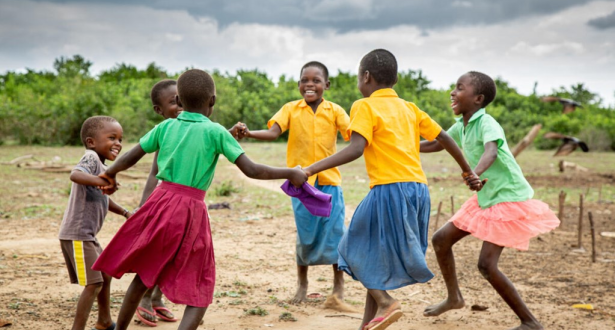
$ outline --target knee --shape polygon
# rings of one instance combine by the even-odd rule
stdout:
[[[85,286],[85,290],[91,291],[96,294],[98,294],[101,290],[103,286],[104,282],[98,282],[100,283],[89,284]]]
[[[446,248],[450,248],[449,240],[447,238],[441,231],[438,231],[433,235],[432,240],[432,244],[434,249],[436,253]]]
[[[488,280],[490,279],[493,272],[497,270],[497,266],[494,264],[488,261],[483,259],[479,259],[478,266],[477,264],[478,269],[483,277]]]

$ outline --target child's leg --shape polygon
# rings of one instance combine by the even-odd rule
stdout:
[[[308,278],[307,279],[308,271],[308,266],[297,265],[297,272],[298,276],[297,285],[297,289],[296,293],[294,297],[291,301],[291,303],[296,304],[304,302],[307,298]]]
[[[378,309],[378,306],[375,300],[372,296],[368,291],[366,295],[366,298],[364,314],[362,322],[360,328],[359,326],[359,330],[362,330],[364,326],[370,322],[375,316]]]
[[[344,299],[344,272],[339,270],[338,271],[338,266],[337,264],[333,264],[334,279],[333,286],[333,290],[332,294],[337,297],[342,303]]]
[[[428,306],[424,311],[424,316],[437,316],[449,310],[463,308],[465,304],[459,288],[456,272],[455,262],[452,247],[458,241],[470,233],[461,230],[454,226],[452,223],[448,222],[433,235],[432,242],[437,258],[447,289],[447,299],[435,305]]]
[[[131,283],[126,293],[119,313],[117,322],[116,326],[116,330],[126,330],[130,324],[133,316],[144,294],[148,289],[143,283],[140,279],[139,275],[135,275],[135,277]]]
[[[200,307],[186,306],[181,322],[177,330],[193,330],[197,329],[205,314],[207,307]]]
[[[488,242],[483,242],[478,264],[478,267],[481,273],[489,282],[498,293],[511,308],[519,318],[522,324],[515,329],[521,330],[540,329],[544,329],[541,325],[528,309],[512,283],[498,268],[498,264],[499,258],[504,248]]]
[[[96,329],[106,329],[112,325],[113,321],[111,317],[110,308],[110,292],[112,277],[104,273],[102,274],[104,282],[101,289],[97,296],[98,308],[98,319],[95,326]]]
[[[100,283],[96,283],[85,286],[80,296],[79,300],[77,304],[77,308],[72,330],[84,330],[92,307],[95,299],[101,290],[103,283]]]

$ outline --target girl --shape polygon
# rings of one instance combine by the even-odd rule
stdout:
[[[330,88],[328,68],[320,62],[313,61],[305,64],[301,69],[298,87],[303,99],[290,102],[284,105],[268,122],[268,130],[251,131],[246,127],[239,132],[239,136],[271,141],[277,139],[284,131],[289,130],[287,153],[287,167],[306,166],[335,153],[338,129],[346,141],[348,141],[347,129],[349,124],[349,118],[346,112],[338,105],[323,98],[323,93]],[[355,311],[352,307],[344,303],[344,283],[343,272],[338,270],[338,253],[337,248],[344,232],[345,211],[340,172],[336,167],[309,178],[308,182],[322,192],[332,195],[332,210],[329,218],[311,215],[304,205],[296,198],[292,198],[292,204],[297,230],[296,255],[298,280],[297,290],[291,302],[297,304],[307,300],[308,280],[308,266],[332,265],[334,276],[332,295],[325,300],[325,307],[342,311]]]
[[[368,290],[364,315],[360,329],[383,330],[402,316],[400,303],[389,295],[386,291],[417,283],[425,283],[433,277],[425,261],[430,202],[426,179],[420,164],[419,151],[420,136],[440,142],[460,165],[467,183],[474,189],[480,189],[481,182],[471,169],[453,140],[425,113],[411,103],[399,98],[392,88],[397,81],[397,63],[395,57],[388,51],[380,49],[369,53],[361,60],[358,77],[358,88],[365,98],[357,101],[352,106],[348,131],[351,135],[350,145],[343,150],[304,169],[307,175],[311,176],[324,170],[353,161],[364,154],[371,190],[355,211],[350,225],[339,245],[339,268],[361,282]]]
[[[449,310],[462,308],[465,304],[457,283],[452,246],[461,239],[470,234],[484,241],[479,258],[478,267],[481,273],[489,282],[521,320],[521,325],[514,329],[544,329],[528,309],[511,282],[498,268],[498,261],[504,247],[511,247],[520,250],[528,250],[530,238],[555,228],[561,223],[545,203],[532,199],[533,191],[508,148],[503,130],[493,117],[485,113],[484,109],[496,96],[496,87],[494,81],[486,75],[478,72],[468,72],[460,77],[455,88],[451,93],[452,108],[455,115],[462,115],[447,132],[463,150],[470,163],[474,168],[474,172],[489,181],[482,190],[468,200],[456,214],[441,228],[434,235],[432,241],[447,288],[448,296],[443,302],[427,307],[423,314],[427,316],[437,316]],[[441,146],[431,142],[423,141],[420,147],[420,152],[434,152],[442,150]]]
[[[253,163],[245,154],[232,135],[220,125],[209,121],[216,100],[214,80],[204,71],[193,69],[182,74],[177,81],[178,95],[176,99],[184,111],[175,119],[166,120],[147,133],[134,148],[116,162],[102,175],[111,185],[103,188],[113,190],[117,185],[115,178],[116,174],[131,167],[148,152],[158,151],[158,179],[164,181],[155,190],[147,201],[119,230],[92,268],[118,278],[129,271],[137,274],[127,290],[118,318],[116,330],[126,330],[144,293],[156,284],[169,300],[175,303],[188,305],[178,329],[185,330],[195,330],[212,301],[215,282],[215,261],[207,210],[204,202],[205,192],[211,183],[219,155],[223,155],[249,177],[261,179],[273,179],[286,178],[296,185],[302,185],[308,178],[300,169],[281,169]]]

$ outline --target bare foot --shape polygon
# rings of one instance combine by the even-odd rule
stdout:
[[[304,284],[299,284],[295,296],[291,299],[291,303],[294,304],[299,304],[305,302],[307,299],[307,284],[303,285]]]
[[[324,303],[324,308],[335,310],[341,312],[360,313],[360,311],[356,309],[352,306],[346,303],[337,296],[335,295],[329,295]]]
[[[437,316],[443,313],[453,309],[459,309],[464,308],[465,304],[464,300],[451,300],[447,299],[437,304],[426,307],[423,314],[425,316]]]
[[[530,323],[523,323],[519,326],[514,328],[509,329],[511,330],[542,330],[544,329],[542,325],[540,323],[536,322],[532,322]]]

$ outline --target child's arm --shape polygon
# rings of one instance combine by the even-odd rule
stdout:
[[[122,207],[116,203],[111,199],[109,199],[109,205],[108,207],[109,211],[119,215],[125,216],[123,217],[128,218],[133,215],[132,214],[132,213],[126,209]]]
[[[497,158],[497,151],[498,147],[497,142],[493,141],[487,142],[484,146],[485,150],[478,163],[474,170],[477,175],[481,175],[494,163]]]
[[[328,169],[342,165],[353,161],[361,157],[363,154],[367,141],[360,133],[352,132],[350,139],[350,143],[347,147],[333,155],[319,161],[305,168],[304,171],[308,176],[308,177]]]
[[[78,184],[89,186],[97,186],[95,187],[105,186],[109,185],[109,182],[102,178],[98,176],[92,175],[78,170],[71,171],[70,180]]]
[[[456,143],[446,132],[447,131],[442,130],[438,136],[436,137],[436,141],[453,157],[460,167],[462,171],[462,175],[467,185],[469,185],[471,190],[479,191],[482,187],[486,180],[481,181],[479,177],[472,169],[464,157],[462,152],[459,148]]]
[[[252,162],[245,154],[241,154],[235,161],[235,165],[248,177],[262,180],[281,179],[286,179],[290,180],[292,184],[298,187],[307,181],[308,177],[299,167],[293,168],[278,168]]]
[[[141,200],[138,207],[142,206],[149,197],[156,187],[158,183],[157,175],[158,173],[158,169],[157,162],[158,152],[156,152],[154,156],[153,164],[152,165],[143,191]]]
[[[281,133],[282,133],[279,124],[275,123],[267,130],[250,131],[247,126],[244,125],[244,131],[242,132],[242,136],[257,139],[259,140],[272,141],[278,138]]]
[[[423,153],[427,153],[438,152],[444,150],[444,147],[437,140],[431,141],[426,141],[426,140],[420,142],[420,152]]]
[[[142,148],[139,143],[116,161],[103,173],[98,176],[109,182],[105,183],[103,189],[108,189],[117,187],[117,183],[115,179],[116,174],[129,168],[136,164],[146,153]]]

